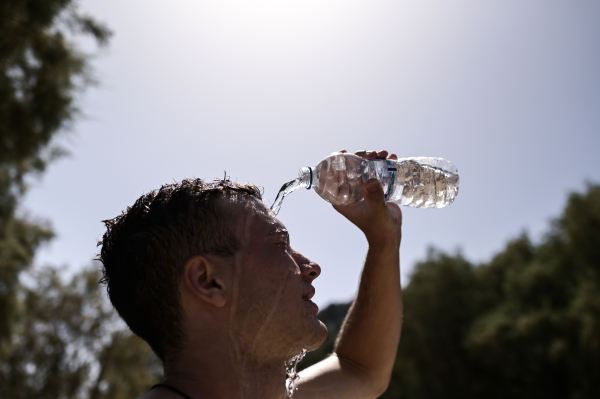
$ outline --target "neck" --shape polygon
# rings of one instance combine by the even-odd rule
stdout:
[[[167,365],[163,382],[183,391],[194,399],[228,399],[232,398],[249,399],[287,399],[285,359],[278,358],[260,362],[250,357],[235,351],[236,345],[231,342],[227,334],[223,334],[219,340],[199,340],[182,351],[176,362]],[[210,345],[198,345],[199,341],[210,342]]]

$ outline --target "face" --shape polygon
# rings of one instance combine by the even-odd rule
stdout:
[[[232,318],[232,326],[242,352],[253,357],[290,357],[298,353],[304,348],[313,350],[320,346],[327,336],[327,329],[317,318],[318,307],[310,300],[315,292],[312,281],[320,275],[320,267],[316,264],[291,248],[289,234],[286,228],[262,202],[245,197],[243,202],[230,202],[239,221],[237,233],[241,246],[235,257],[235,269],[231,292]]]

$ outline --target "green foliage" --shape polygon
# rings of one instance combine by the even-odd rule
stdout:
[[[76,48],[74,38],[84,36],[90,37],[100,46],[106,45],[110,31],[90,17],[79,13],[74,0],[1,0],[0,5],[0,398],[14,399],[23,398],[131,398],[139,395],[158,379],[162,370],[158,361],[144,342],[132,335],[116,317],[98,283],[99,271],[84,271],[66,284],[61,280],[57,269],[30,270],[36,250],[53,236],[49,225],[24,216],[15,216],[19,203],[26,189],[26,177],[42,173],[48,163],[64,152],[55,143],[55,137],[66,129],[78,113],[75,104],[76,94],[92,82],[89,69],[89,56]]]
[[[140,395],[161,377],[162,367],[145,342],[128,332],[106,299],[104,289],[98,285],[100,274],[98,270],[87,270],[73,277],[69,283],[64,283],[59,276],[59,270],[49,268],[27,273],[27,281],[22,288],[19,303],[22,307],[13,340],[11,350],[0,371],[0,398],[88,398],[93,399],[116,398],[132,398]]]
[[[407,393],[406,397],[429,398],[446,392],[446,397],[465,397],[465,387],[470,385],[471,380],[477,371],[462,342],[472,320],[481,311],[480,302],[476,300],[478,293],[478,288],[474,273],[474,267],[459,255],[451,256],[430,250],[427,259],[416,266],[409,287],[404,291],[405,315],[404,319],[401,346],[399,350],[401,361],[396,363],[394,374],[403,376],[399,382],[395,377],[385,397],[399,397],[400,393]],[[410,385],[406,385],[406,380],[410,381]]]
[[[14,330],[14,326],[19,309],[17,294],[20,290],[19,277],[20,272],[29,266],[38,247],[52,237],[52,233],[48,226],[21,218],[11,218],[4,225],[0,225],[0,362],[8,355]]]
[[[474,266],[460,256],[430,251],[426,260],[418,264],[404,293],[405,315],[401,342],[390,386],[381,398],[421,399],[478,397],[497,398],[594,398],[600,390],[600,251],[600,185],[590,185],[584,194],[572,193],[562,216],[553,223],[551,230],[539,245],[533,245],[525,234],[511,242],[488,263]],[[339,325],[344,316],[325,310],[318,316],[328,324]],[[314,363],[321,359],[323,355],[310,360]]]
[[[11,217],[20,195],[24,192],[24,177],[30,173],[43,171],[47,162],[61,153],[60,149],[49,145],[53,137],[71,121],[76,113],[74,102],[74,93],[91,82],[88,67],[88,56],[77,50],[69,37],[76,35],[91,35],[100,46],[106,44],[111,32],[88,16],[79,14],[73,0],[3,0],[0,4],[0,224]]]
[[[88,16],[78,13],[75,3],[70,0],[2,0],[0,4],[0,361],[4,360],[10,346],[12,326],[18,305],[16,296],[19,290],[19,275],[31,265],[35,250],[53,235],[47,225],[28,218],[14,216],[18,203],[26,189],[25,179],[28,175],[41,173],[48,162],[62,152],[58,147],[51,145],[53,137],[65,128],[75,115],[74,93],[90,82],[88,67],[88,56],[77,50],[69,37],[82,34],[93,37],[99,45],[105,45],[111,32]]]
[[[0,5],[0,255],[0,361],[6,353],[14,316],[19,274],[30,265],[37,247],[52,236],[48,226],[28,219],[14,217],[17,205],[26,188],[25,176],[42,172],[49,161],[61,153],[58,147],[50,145],[52,138],[71,121],[76,111],[73,103],[75,91],[83,87],[89,80],[87,56],[77,50],[68,36],[80,33],[90,35],[101,45],[105,44],[110,34],[107,29],[87,16],[79,14],[72,0],[3,0]]]
[[[510,271],[504,277],[503,290],[504,298],[473,323],[471,332],[465,339],[472,353],[477,355],[481,367],[489,373],[494,372],[503,383],[505,396],[583,398],[595,396],[600,390],[600,383],[597,377],[600,373],[600,339],[598,333],[600,326],[600,253],[597,248],[600,241],[600,186],[589,186],[587,194],[572,194],[563,215],[554,223],[553,230],[535,250],[532,257],[524,266]],[[499,267],[493,261],[490,265],[483,267],[492,270]]]

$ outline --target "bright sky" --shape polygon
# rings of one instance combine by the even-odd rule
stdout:
[[[186,177],[222,177],[225,170],[232,178],[264,186],[266,199],[272,201],[281,184],[296,177],[299,167],[315,164],[334,150],[387,149],[401,156],[443,156],[456,164],[462,181],[456,203],[441,210],[405,208],[401,256],[404,284],[415,262],[425,257],[428,245],[452,252],[460,248],[469,260],[485,261],[525,229],[538,241],[552,217],[559,215],[569,191],[584,189],[586,181],[600,182],[600,5],[599,1],[511,0],[400,1],[304,0],[255,1],[143,0],[83,0],[82,9],[107,24],[116,32],[109,49],[93,62],[101,85],[85,93],[80,106],[86,117],[77,122],[73,133],[63,141],[73,155],[55,163],[29,193],[24,207],[32,214],[51,220],[59,237],[36,257],[39,264],[66,265],[71,272],[90,264],[104,230],[100,220],[114,217],[145,192]],[[292,246],[320,264],[324,272],[316,281],[316,301],[320,306],[353,298],[367,244],[359,232],[313,192],[301,190],[287,198],[279,215],[290,231]]]

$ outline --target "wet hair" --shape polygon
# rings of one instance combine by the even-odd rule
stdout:
[[[143,195],[132,205],[115,218],[103,221],[107,229],[98,245],[102,247],[97,259],[103,263],[101,283],[106,285],[110,301],[131,330],[147,342],[163,363],[177,355],[185,338],[182,323],[184,315],[179,296],[179,283],[185,262],[193,256],[201,254],[214,254],[227,257],[232,255],[240,248],[235,232],[236,221],[225,210],[220,200],[229,195],[243,195],[262,200],[260,188],[249,183],[243,184],[232,182],[227,179],[206,182],[201,179],[187,179],[177,183],[165,185],[159,189]]]

